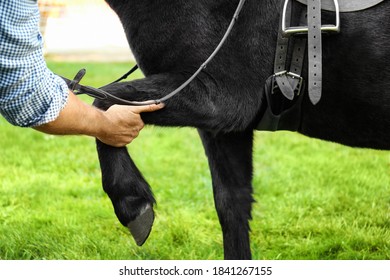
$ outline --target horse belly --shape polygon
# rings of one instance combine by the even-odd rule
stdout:
[[[306,135],[347,145],[378,149],[390,149],[390,33],[390,22],[384,19],[390,15],[390,3],[385,2],[373,8],[360,12],[341,14],[341,33],[333,36],[323,36],[323,57],[322,96],[320,102],[316,105],[312,105],[306,97],[303,104],[303,114],[300,132]],[[324,16],[332,17],[332,13]]]
[[[301,127],[299,131],[303,134],[308,136],[331,141],[354,147],[360,147],[378,149],[390,150],[390,94],[389,90],[379,93],[374,90],[370,91],[370,86],[366,87],[364,92],[353,92],[353,90],[348,89],[348,85],[337,85],[338,88],[334,87],[332,92],[325,86],[322,99],[317,105],[313,105],[306,99],[303,105],[303,114]],[[374,85],[371,89],[375,88]]]
[[[371,148],[374,149],[390,150],[390,133],[389,116],[386,120],[381,118],[383,116],[374,116],[374,114],[368,114],[356,112],[355,114],[331,111],[331,112],[324,111],[307,115],[302,122],[302,126],[299,132],[307,136],[334,142],[353,147]]]

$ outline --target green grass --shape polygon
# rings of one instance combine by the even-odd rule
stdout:
[[[32,130],[13,127],[0,118],[0,259],[219,259],[223,257],[221,231],[213,204],[211,181],[205,155],[196,130],[189,128],[168,128],[146,127],[129,148],[135,162],[151,185],[158,203],[156,210],[156,220],[150,238],[143,247],[137,247],[125,228],[120,225],[116,218],[109,200],[101,188],[101,177],[93,138],[72,136],[58,137],[41,134]],[[254,259],[390,259],[390,152],[350,148],[335,144],[312,139],[294,133],[282,132],[272,133],[256,131],[254,154],[254,191],[257,202],[253,206],[253,216],[251,238],[252,251]],[[98,63],[87,63],[88,73],[83,83],[99,86],[121,76],[130,67],[125,63],[106,64]],[[52,63],[48,65],[57,73],[71,78],[85,63]]]

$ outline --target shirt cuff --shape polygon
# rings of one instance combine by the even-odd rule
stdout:
[[[35,115],[35,119],[31,118],[28,126],[33,127],[48,123],[55,120],[59,115],[62,110],[66,105],[68,100],[69,92],[68,86],[63,79],[53,73],[48,69],[47,72],[49,72],[47,79],[41,87],[40,90],[46,93],[47,98],[41,98],[37,100],[40,104],[42,114],[36,113],[40,111],[36,109]],[[45,97],[45,94],[40,94],[41,97]],[[46,90],[50,90],[51,94],[46,92]]]
[[[66,105],[68,100],[69,90],[65,82],[59,77],[46,68],[39,82],[35,84],[35,87],[19,95],[17,99],[21,100],[14,100],[2,108],[2,114],[11,124],[22,127],[35,127],[55,120]]]

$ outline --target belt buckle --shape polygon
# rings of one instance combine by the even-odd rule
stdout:
[[[297,82],[294,88],[294,96],[299,96],[301,93],[303,86],[303,77],[293,72],[289,72],[289,71],[284,70],[273,74],[272,77],[272,83],[271,94],[272,94],[276,93],[277,89],[280,93],[280,91],[279,87],[276,82],[275,77],[285,75],[291,78],[291,79],[295,79],[298,81]]]
[[[294,89],[294,92],[295,96],[299,96],[301,93],[303,85],[303,77],[295,73],[291,72],[287,72],[286,75],[290,76],[293,79],[297,79],[298,81]]]

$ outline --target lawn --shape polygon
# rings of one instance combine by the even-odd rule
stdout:
[[[137,247],[125,228],[117,221],[110,202],[101,187],[101,177],[93,138],[72,136],[60,137],[41,134],[32,130],[13,127],[0,118],[0,253],[0,259],[208,259],[223,259],[221,231],[213,204],[211,181],[205,155],[196,130],[191,128],[168,128],[146,127],[138,138],[128,147],[135,162],[151,185],[158,203],[156,209],[156,220],[150,238],[143,247]],[[253,214],[251,238],[253,258],[260,259],[390,259],[390,152],[352,148],[308,138],[295,133],[283,132],[256,132],[254,154],[254,178],[253,183],[256,202],[253,207]],[[102,63],[87,63],[88,72],[83,83],[99,86],[117,78],[130,69],[127,63],[106,64]],[[70,77],[87,64],[49,62],[49,67],[60,74]]]

